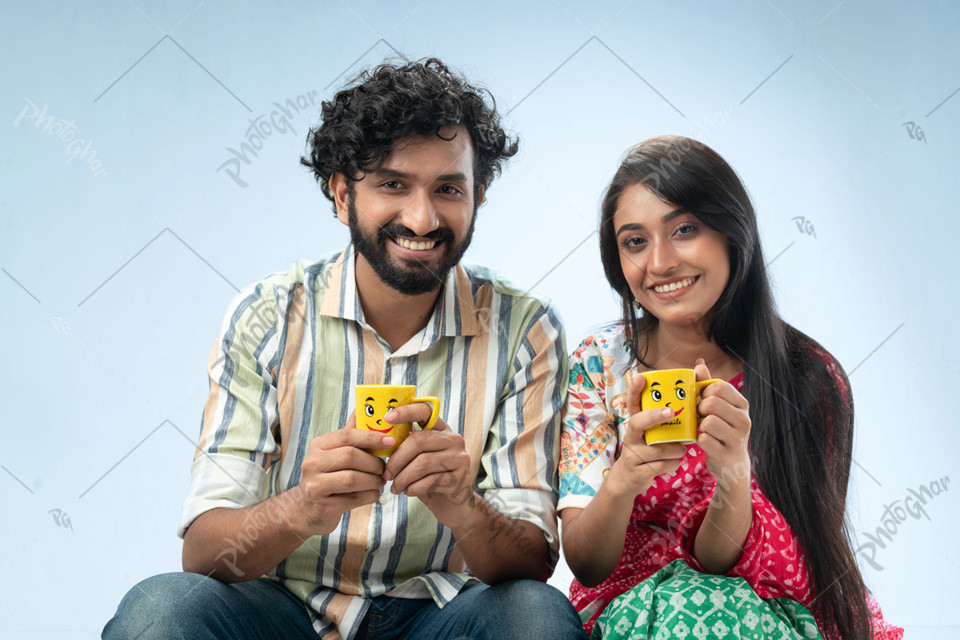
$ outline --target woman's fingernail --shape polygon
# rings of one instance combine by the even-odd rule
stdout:
[[[673,410],[669,408],[665,408],[661,410],[661,414],[663,418],[665,418],[672,417],[674,414]]]
[[[392,423],[393,421],[396,416],[396,412],[394,409],[390,409],[385,415],[384,413],[384,420],[385,420]]]
[[[387,481],[391,480],[393,477],[392,473],[389,470],[385,470],[383,474],[383,478],[386,482]]]

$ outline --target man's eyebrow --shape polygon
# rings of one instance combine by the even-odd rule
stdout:
[[[381,168],[370,173],[380,179],[398,179],[409,180],[415,178],[414,174],[393,169],[385,168]],[[454,173],[442,174],[434,177],[433,181],[458,182],[467,182],[468,178],[463,172],[456,172]]]
[[[688,212],[682,208],[678,208],[662,216],[661,221],[662,223],[666,223]],[[645,230],[645,226],[639,223],[629,223],[621,226],[616,233],[617,237],[625,231],[638,230]]]

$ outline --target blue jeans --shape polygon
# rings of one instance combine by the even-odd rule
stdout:
[[[103,632],[103,639],[154,640],[274,639],[279,637],[314,640],[318,638],[302,601],[276,582],[262,578],[243,583],[226,584],[200,574],[172,573],[152,577],[136,585],[124,598]],[[469,586],[441,610],[432,600],[412,600],[381,596],[373,599],[366,619],[360,629],[358,640],[420,638],[485,640],[586,639],[580,621],[570,602],[554,587],[532,580],[515,580],[492,586],[477,584]]]

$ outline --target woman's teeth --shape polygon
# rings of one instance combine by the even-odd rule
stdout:
[[[402,237],[399,237],[394,240],[401,246],[408,249],[420,251],[431,249],[438,243],[436,241],[420,242],[414,242]]]
[[[664,293],[671,292],[690,285],[697,279],[694,277],[690,277],[664,285],[655,286],[654,289],[656,293]]]

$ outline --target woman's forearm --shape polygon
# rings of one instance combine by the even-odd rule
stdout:
[[[610,576],[619,564],[623,551],[627,528],[633,508],[635,496],[627,492],[619,492],[606,481],[585,509],[570,508],[561,511],[563,551],[566,561],[579,582],[588,587],[595,586]]]
[[[752,523],[752,513],[751,492],[749,479],[724,486],[720,482],[715,489],[703,521],[696,535],[694,546],[694,554],[697,560],[708,573],[723,574],[731,570],[741,558],[744,544]]]

